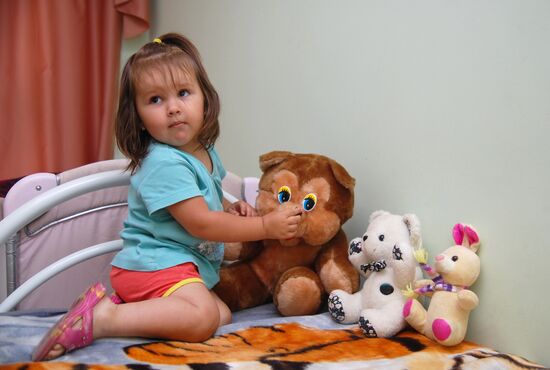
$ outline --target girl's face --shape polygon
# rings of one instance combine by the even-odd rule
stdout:
[[[136,97],[135,102],[138,114],[143,123],[144,127],[153,138],[158,141],[191,153],[198,148],[198,134],[203,124],[204,114],[204,96],[194,73],[188,73],[182,70],[167,69],[165,70],[157,70],[143,76],[136,83]]]

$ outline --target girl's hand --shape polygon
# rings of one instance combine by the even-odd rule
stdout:
[[[257,213],[255,209],[246,202],[241,200],[231,204],[227,207],[225,211],[231,214],[238,216],[250,217],[257,216]]]
[[[262,216],[262,220],[267,239],[291,239],[297,236],[298,228],[301,218],[301,209],[297,206],[289,208],[285,208],[281,210],[276,210]]]

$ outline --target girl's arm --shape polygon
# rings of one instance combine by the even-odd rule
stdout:
[[[265,239],[289,239],[295,237],[298,230],[298,226],[301,216],[301,209],[297,206],[272,212],[261,217],[242,217],[221,211],[211,211],[202,197],[194,197],[169,206],[167,210],[189,233],[198,238],[213,241],[229,242],[250,241]]]

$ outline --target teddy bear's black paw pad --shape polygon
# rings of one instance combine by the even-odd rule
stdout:
[[[328,301],[328,310],[334,320],[340,323],[344,321],[345,317],[345,313],[344,312],[342,303],[339,296],[335,295],[330,295]]]
[[[360,241],[353,241],[350,243],[349,250],[349,255],[357,254],[361,253],[362,249],[362,246]]]
[[[359,321],[359,325],[366,337],[374,338],[378,336],[374,328],[366,318],[362,317],[360,317]]]
[[[393,258],[396,260],[403,260],[403,254],[399,246],[395,245],[393,248]]]

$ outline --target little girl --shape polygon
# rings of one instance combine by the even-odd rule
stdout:
[[[219,326],[231,322],[231,312],[211,289],[219,281],[219,269],[223,256],[223,242],[232,242],[295,237],[301,215],[299,209],[274,212],[258,218],[254,209],[242,201],[231,204],[222,200],[221,180],[226,174],[214,146],[219,133],[218,117],[220,108],[219,98],[208,77],[195,46],[183,36],[171,32],[145,45],[129,59],[122,73],[116,127],[116,137],[119,148],[130,160],[129,169],[132,173],[128,199],[128,215],[121,233],[124,245],[112,262],[111,283],[117,294],[107,298],[103,284],[96,283],[80,296],[41,341],[33,353],[33,360],[53,359],[69,351],[91,344],[94,339],[105,337],[144,337],[197,342],[207,340]]]

